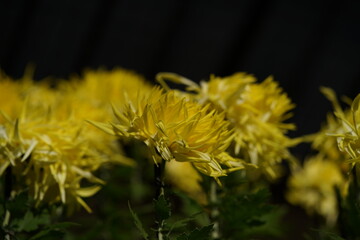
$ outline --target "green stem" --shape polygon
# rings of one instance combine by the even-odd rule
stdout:
[[[211,209],[210,216],[211,219],[213,223],[213,230],[211,236],[212,239],[220,239],[220,235],[219,216],[218,202],[217,189],[218,187],[216,182],[214,181],[212,181],[210,185],[210,203],[212,207]]]
[[[155,199],[157,200],[163,195],[165,195],[165,191],[164,174],[166,160],[162,160],[162,162],[158,164],[154,164],[154,170],[155,190]],[[159,220],[161,221],[157,221],[158,226],[157,229],[157,238],[158,240],[162,240],[164,239],[163,234],[164,220]]]
[[[10,198],[11,194],[12,182],[12,172],[11,167],[9,167],[5,170],[4,183],[4,201],[3,206],[5,214],[4,217],[2,225],[3,228],[5,228],[9,225],[10,219],[10,212],[7,208],[7,202]],[[4,236],[6,240],[11,239],[11,237],[10,233],[6,233],[6,235]]]
[[[359,178],[358,173],[359,169],[358,168],[357,164],[353,167],[352,171],[354,186],[353,184],[355,196],[357,201],[359,201],[360,200],[359,181],[358,176]]]

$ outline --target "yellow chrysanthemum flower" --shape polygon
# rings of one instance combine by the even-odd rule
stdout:
[[[238,100],[239,95],[243,92],[248,84],[256,82],[256,78],[253,76],[245,73],[236,73],[230,76],[224,77],[223,78],[211,75],[209,81],[207,82],[202,81],[200,84],[199,94],[199,98],[200,103],[210,102],[219,106],[223,110],[228,109],[228,107]]]
[[[145,90],[150,87],[142,77],[130,71],[120,69],[116,69],[109,71],[108,70],[91,70],[85,71],[82,77],[74,78],[70,81],[61,82],[58,87],[62,97],[54,111],[54,117],[61,119],[66,119],[70,118],[73,121],[77,121],[79,124],[86,120],[106,122],[113,120],[111,104],[124,104],[128,101],[135,100],[137,89],[141,89]],[[124,156],[116,137],[100,133],[91,126],[84,125],[84,133],[95,149],[97,149],[106,156],[111,157],[110,161],[130,165],[135,165],[134,161]]]
[[[162,159],[168,161],[175,160],[181,162],[190,162],[194,165],[196,169],[205,174],[215,178],[226,175],[230,171],[237,169],[243,168],[242,163],[235,160],[225,153],[226,149],[232,141],[232,132],[227,129],[229,124],[224,118],[224,114],[219,114],[213,110],[209,110],[209,106],[204,107],[189,99],[182,97],[171,91],[165,92],[159,88],[155,88],[150,92],[140,93],[136,102],[131,102],[119,110],[114,110],[116,116],[119,122],[107,124],[99,123],[93,123],[98,127],[111,134],[133,138],[143,141],[150,149],[154,162],[159,163]],[[236,168],[232,162],[231,168],[224,170],[220,164],[230,163],[229,159],[237,163]]]
[[[202,82],[198,85],[191,81],[175,74],[167,73],[160,73],[157,78],[161,84],[166,86],[165,79],[184,84],[187,86],[187,91],[194,92],[193,97],[202,104],[206,104],[210,103],[212,107],[221,111],[225,112],[227,119],[231,122],[235,132],[235,153],[253,164],[259,165],[265,172],[274,179],[278,174],[274,169],[283,159],[294,160],[287,149],[297,144],[299,139],[294,140],[289,138],[285,135],[288,130],[296,129],[294,124],[283,123],[292,115],[288,113],[295,106],[274,80],[270,77],[261,83],[255,83],[256,79],[252,76],[244,73],[237,73],[229,77],[221,78],[212,76],[208,82]]]
[[[347,161],[348,157],[346,152],[342,151],[338,148],[338,143],[337,138],[331,135],[340,135],[344,133],[343,126],[341,120],[332,113],[327,115],[327,120],[322,126],[319,132],[313,134],[308,137],[312,144],[312,148],[318,151],[318,155],[324,158],[337,164],[341,168],[344,173],[348,173],[350,166]],[[350,110],[343,111],[338,101],[335,93],[331,88],[321,87],[320,90],[333,105],[336,112],[342,112],[339,114],[349,121],[352,119],[351,112]]]
[[[115,74],[103,71],[100,78],[93,81],[63,82],[54,90],[47,82],[33,82],[29,76],[16,82],[10,79],[0,80],[0,96],[5,96],[12,101],[1,102],[0,107],[4,106],[3,117],[0,123],[0,173],[3,174],[10,167],[12,174],[16,176],[19,184],[13,186],[14,194],[27,188],[37,203],[46,202],[50,203],[61,202],[72,208],[78,203],[84,207],[87,211],[91,211],[82,198],[91,196],[99,190],[103,181],[93,176],[93,172],[105,163],[114,162],[130,165],[135,163],[123,155],[116,138],[97,131],[83,120],[92,119],[100,121],[108,121],[113,118],[109,111],[111,105],[105,92],[110,93],[110,89],[114,90],[116,84],[123,86],[128,85],[129,92],[134,84],[126,83],[127,79],[126,74],[119,70]],[[118,86],[121,101],[132,94],[124,95],[124,89]],[[85,180],[95,185],[86,188],[82,187]],[[10,112],[14,108],[16,102],[16,111]],[[106,81],[106,86],[100,85]],[[133,80],[129,72],[129,78]],[[139,77],[139,82],[143,81]],[[99,80],[103,80],[100,84]]]
[[[332,104],[334,109],[334,114],[329,114],[325,125],[324,125],[319,133],[315,134],[312,145],[314,149],[318,150],[320,154],[330,160],[335,162],[347,173],[354,167],[360,157],[359,150],[360,141],[358,133],[359,106],[360,95],[358,95],[352,103],[352,99],[344,98],[344,99],[351,107],[347,109],[343,110],[338,101],[336,94],[332,89],[325,87],[321,87],[321,91]]]
[[[176,83],[185,85],[188,92],[193,92],[197,94],[191,96],[201,104],[213,104],[213,107],[221,111],[227,109],[229,105],[236,101],[241,93],[248,84],[256,81],[256,78],[249,74],[239,72],[223,78],[211,75],[209,81],[201,81],[200,85],[186,78],[176,74],[172,73],[159,73],[156,78],[161,84],[167,90],[171,89],[166,84],[165,80],[169,80]]]
[[[263,167],[270,176],[275,177],[276,173],[272,171],[272,166],[276,165],[284,159],[292,159],[288,149],[296,144],[296,141],[292,140],[285,135],[287,131],[295,128],[294,124],[282,123],[291,116],[288,112],[294,107],[290,100],[278,85],[271,77],[259,84],[249,84],[244,90],[239,99],[231,104],[228,109],[228,117],[235,124],[236,135],[235,139],[236,143],[235,151],[240,153],[240,149],[244,149],[243,152],[253,164],[257,164]]]
[[[96,193],[101,187],[97,185],[104,182],[91,174],[100,167],[104,160],[98,156],[97,152],[92,150],[87,143],[86,139],[81,136],[81,130],[79,126],[75,126],[70,122],[50,122],[45,118],[39,119],[22,119],[7,123],[1,128],[0,157],[0,174],[2,175],[7,168],[11,166],[11,172],[17,179],[18,184],[13,186],[13,191],[20,192],[24,190],[24,185],[28,187],[31,195],[38,204],[42,202],[54,203],[55,202],[70,203],[79,202],[88,212],[92,211],[81,198],[90,196]],[[80,186],[81,179],[86,179],[91,182],[97,184],[92,187],[84,188]]]
[[[346,194],[347,185],[345,180],[338,165],[333,162],[323,158],[319,155],[315,156],[306,161],[303,168],[293,173],[288,182],[288,187],[289,189],[286,196],[289,202],[296,205],[301,205],[307,210],[309,214],[316,213],[324,217],[329,225],[333,225],[336,221],[338,214],[337,199],[335,187],[337,188],[342,195]]]
[[[336,133],[331,135],[338,137],[337,138],[339,150],[347,153],[350,158],[349,163],[356,163],[360,162],[360,133],[359,135],[360,127],[360,93],[354,100],[351,105],[349,117],[343,111],[339,110],[335,110],[335,115],[340,119],[342,126],[343,133]]]

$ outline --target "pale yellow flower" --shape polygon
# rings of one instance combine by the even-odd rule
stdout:
[[[208,106],[202,106],[191,100],[180,96],[171,91],[165,92],[159,88],[155,88],[150,92],[145,92],[141,95],[139,95],[136,102],[132,102],[114,111],[119,123],[102,124],[104,123],[93,123],[98,127],[111,134],[133,138],[143,141],[149,148],[152,154],[153,160],[157,163],[163,160],[168,161],[175,160],[181,162],[191,162],[196,169],[205,174],[215,178],[226,175],[230,171],[243,168],[242,163],[237,161],[226,154],[224,152],[232,140],[232,132],[227,129],[229,124],[224,118],[224,114],[220,114],[213,110],[211,111]],[[223,169],[220,163],[227,163],[230,159],[237,163],[237,166],[226,169]]]
[[[176,188],[184,192],[190,197],[196,200],[199,204],[206,205],[207,201],[206,195],[200,184],[202,180],[199,172],[193,167],[191,163],[187,162],[170,161],[166,163],[165,172],[165,180],[171,184]]]
[[[311,158],[304,163],[304,167],[293,173],[288,182],[288,187],[289,189],[286,196],[289,202],[296,205],[301,205],[307,210],[309,214],[316,213],[324,217],[329,225],[335,224],[338,214],[338,204],[335,187],[337,188],[342,195],[346,195],[347,184],[338,165],[328,159],[324,159],[319,155]]]

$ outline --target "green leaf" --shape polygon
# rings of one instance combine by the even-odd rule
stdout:
[[[46,225],[50,223],[50,217],[47,213],[43,213],[40,215],[34,216],[34,214],[29,210],[28,210],[22,219],[14,219],[12,225],[17,226],[15,229],[20,232],[24,231],[27,232],[33,231],[38,229],[40,225]]]
[[[264,189],[254,193],[245,194],[241,192],[239,193],[230,191],[223,195],[219,206],[221,222],[222,222],[222,231],[223,237],[227,237],[233,239],[247,239],[258,236],[268,236],[279,237],[283,232],[277,229],[285,229],[280,226],[280,220],[284,214],[284,209],[276,208],[268,203],[268,200],[270,195],[269,191]]]
[[[178,240],[188,240],[189,239],[187,235],[187,234],[184,233],[180,235],[175,239]]]
[[[53,239],[61,239],[63,237],[64,233],[65,232],[51,229],[46,229],[39,232],[30,238],[29,240],[37,240],[42,239],[46,240]]]
[[[160,195],[158,199],[154,201],[154,207],[157,218],[157,219],[159,222],[167,219],[171,216],[171,211],[170,202],[168,201],[167,200],[163,194],[161,195]]]
[[[340,213],[338,221],[339,226],[344,236],[349,239],[357,239],[358,236],[360,236],[360,227],[359,229],[360,221],[360,205],[358,199],[359,194],[360,190],[358,185],[354,180],[350,185],[348,189],[348,195],[344,199],[340,197],[340,195],[338,192],[338,198],[341,203],[340,206]]]
[[[82,225],[77,223],[71,222],[62,222],[54,224],[53,224],[49,227],[54,230],[59,229],[64,229],[68,228],[72,226],[78,226]]]
[[[194,232],[193,230],[189,236],[189,240],[208,240],[213,229],[213,225],[211,224],[212,225],[205,226],[200,229],[195,229]]]
[[[129,209],[134,221],[134,223],[139,231],[140,231],[141,236],[146,240],[150,239],[148,234],[143,227],[142,223],[135,212],[132,209],[130,203],[128,203],[128,205]]]
[[[212,225],[205,226],[199,229],[197,229],[193,230],[188,236],[186,233],[184,233],[177,237],[177,240],[208,240],[210,239],[210,235],[213,229],[213,225],[211,224]]]
[[[27,194],[25,193],[21,193],[17,195],[12,199],[6,202],[7,211],[8,210],[9,210],[11,214],[12,218],[16,218],[23,217],[25,212],[28,210],[29,203],[29,199]]]
[[[174,222],[171,226],[170,230],[168,231],[170,232],[174,229],[181,228],[185,227],[188,223],[194,220],[196,216],[202,213],[203,212],[198,212],[200,213],[196,213],[189,217],[182,219],[179,220]]]
[[[335,233],[324,230],[312,229],[314,231],[319,233],[321,238],[321,239],[332,240],[345,240],[345,239],[336,234]]]

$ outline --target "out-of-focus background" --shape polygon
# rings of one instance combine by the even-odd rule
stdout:
[[[65,78],[74,73],[80,74],[85,68],[112,67],[119,66],[136,71],[152,81],[156,73],[162,71],[175,72],[196,81],[208,78],[210,74],[225,76],[240,71],[254,74],[260,81],[272,74],[297,106],[291,120],[297,124],[298,130],[291,135],[296,136],[317,131],[331,106],[318,90],[321,85],[332,87],[340,95],[346,95],[352,98],[360,91],[360,1],[300,1],[276,0],[272,1],[254,0],[224,1],[206,0],[192,1],[180,0],[176,1],[164,0],[155,1],[137,0],[51,0],[16,0],[10,1],[0,0],[0,68],[7,74],[15,78],[21,77],[27,64],[32,63],[36,66],[35,78],[40,79],[49,76]]]

